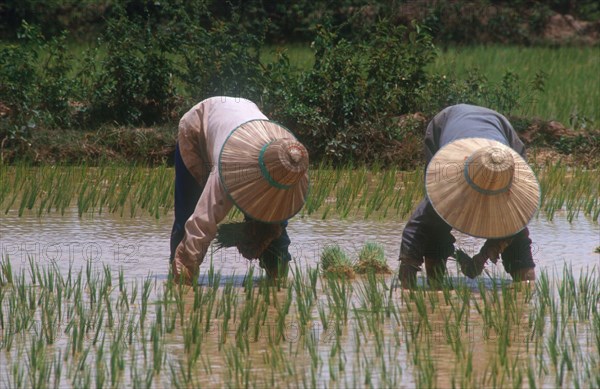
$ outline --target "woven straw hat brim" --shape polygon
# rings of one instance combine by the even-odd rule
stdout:
[[[308,174],[305,170],[297,181],[290,185],[275,185],[266,178],[258,163],[259,157],[265,146],[276,140],[287,139],[291,141],[297,141],[292,133],[277,123],[266,120],[252,120],[237,127],[229,135],[220,153],[218,166],[220,178],[226,192],[236,206],[245,214],[255,220],[272,223],[281,222],[290,218],[300,211],[306,200],[309,187]]]
[[[449,143],[437,152],[429,163],[426,174],[426,187],[427,195],[433,207],[440,217],[455,229],[472,236],[483,238],[504,238],[516,234],[526,226],[539,208],[540,200],[540,188],[534,173],[525,160],[515,151],[499,142],[481,138],[466,138]],[[511,185],[505,192],[494,194],[486,194],[476,190],[468,183],[464,171],[465,161],[475,152],[485,147],[499,149],[512,155],[514,162],[514,172]]]

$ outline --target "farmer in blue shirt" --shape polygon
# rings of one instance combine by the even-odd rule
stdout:
[[[487,260],[497,261],[501,255],[504,268],[515,281],[535,280],[535,273],[528,230],[526,226],[539,207],[539,185],[533,172],[525,160],[525,148],[507,119],[497,112],[486,108],[464,104],[444,108],[428,125],[425,137],[426,171],[426,197],[418,206],[404,228],[400,253],[399,278],[403,288],[413,288],[416,284],[417,273],[424,262],[429,284],[439,285],[446,273],[446,259],[455,255],[454,238],[451,232],[453,228],[467,234],[487,240],[472,262],[463,262],[464,258],[458,257],[462,272],[472,278],[480,274]]]

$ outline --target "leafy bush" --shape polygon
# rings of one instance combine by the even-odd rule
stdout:
[[[300,71],[292,67],[285,51],[279,51],[271,62],[261,62],[261,56],[270,23],[260,17],[249,23],[243,15],[260,14],[256,1],[216,12],[206,1],[148,3],[132,0],[111,8],[103,38],[76,62],[66,52],[66,34],[46,40],[34,26],[24,23],[20,33],[21,45],[2,45],[0,55],[0,139],[3,147],[27,146],[33,128],[97,128],[107,133],[106,124],[145,125],[176,122],[182,113],[199,100],[216,95],[242,96],[257,102],[268,116],[290,128],[310,150],[312,159],[341,163],[356,162],[374,162],[411,168],[420,155],[422,134],[427,119],[448,105],[466,103],[487,106],[508,115],[526,113],[544,87],[545,75],[541,73],[531,80],[523,80],[515,73],[507,72],[500,81],[492,82],[475,69],[464,82],[451,75],[427,75],[426,68],[433,60],[436,53],[429,30],[417,24],[406,27],[386,19],[363,29],[360,38],[352,38],[347,26],[355,21],[340,24],[332,14],[322,18],[334,22],[317,26],[312,46],[315,58],[311,69]],[[563,141],[558,147],[572,151],[580,145]],[[114,138],[125,143],[127,137]],[[585,125],[583,116],[577,120]]]
[[[46,118],[47,118],[46,125],[53,127],[68,127],[71,123],[72,114],[71,99],[76,95],[78,86],[76,81],[70,74],[72,70],[73,60],[67,52],[66,39],[66,33],[60,36],[52,38],[47,44],[43,45],[42,49],[47,57],[42,68],[40,69],[39,82],[39,100],[40,108],[47,113]]]
[[[527,113],[535,103],[537,95],[543,92],[547,75],[542,72],[537,73],[533,79],[523,83],[518,75],[510,71],[505,72],[500,82],[491,82],[476,69],[472,69],[465,79],[461,81],[453,75],[445,75],[435,74],[429,77],[427,88],[421,91],[419,106],[426,115],[431,116],[447,106],[462,103],[466,103],[488,107],[507,115],[514,115],[518,110],[520,114]]]
[[[12,119],[17,122],[24,122],[31,113],[31,107],[36,106],[37,94],[36,86],[38,78],[38,61],[39,55],[38,51],[40,38],[38,30],[24,23],[19,36],[20,41],[19,44],[13,44],[0,48],[0,100],[10,108]]]
[[[250,33],[236,27],[236,23],[227,23],[215,20],[210,28],[192,25],[181,38],[181,45],[178,49],[184,60],[184,68],[181,73],[181,77],[185,84],[188,93],[194,100],[198,101],[211,96],[219,95],[242,96],[251,99],[257,99],[261,91],[261,64],[259,58],[261,48],[263,44],[262,36]]]
[[[0,3],[0,34],[11,39],[23,20],[33,25],[40,25],[47,37],[58,35],[65,29],[82,34],[104,29],[106,21],[112,17],[115,9],[125,9],[127,18],[145,20],[155,25],[162,24],[168,25],[175,14],[187,14],[195,24],[200,25],[215,19],[230,22],[237,19],[239,29],[256,30],[268,23],[270,27],[266,34],[268,42],[282,42],[305,41],[312,39],[316,26],[326,24],[340,26],[339,35],[352,40],[360,37],[379,20],[386,17],[406,25],[415,20],[431,28],[437,43],[509,42],[513,43],[536,42],[536,36],[544,29],[548,16],[555,12],[584,20],[597,21],[600,17],[600,3],[596,0],[574,1],[570,0],[516,1],[495,0],[415,1],[319,0],[299,0],[291,2],[267,2],[260,0],[235,1],[226,3],[216,0],[165,0],[161,1],[131,0],[5,0]]]
[[[379,150],[394,137],[394,118],[416,108],[420,89],[425,86],[426,80],[424,68],[434,57],[434,50],[427,31],[416,26],[411,29],[382,22],[360,41],[355,42],[339,37],[335,31],[321,26],[313,43],[315,62],[313,68],[295,78],[284,78],[288,85],[279,85],[289,91],[279,99],[267,98],[270,110],[277,112],[277,117],[295,131],[317,158],[325,158],[337,161],[377,159],[373,152]],[[286,66],[285,58],[280,58],[280,62],[268,70],[281,74],[281,68]]]
[[[90,93],[91,114],[96,117],[101,117],[103,121],[112,121],[134,124],[143,123],[149,124],[162,121],[167,117],[174,106],[176,96],[173,77],[175,70],[173,60],[169,59],[170,47],[169,36],[165,36],[148,25],[141,25],[121,15],[109,21],[107,30],[103,37],[107,52]]]
[[[71,118],[69,99],[74,94],[75,84],[70,74],[72,59],[67,55],[64,35],[50,40],[44,39],[37,28],[24,22],[19,33],[19,44],[11,44],[0,49],[0,102],[5,108],[0,120],[0,138],[3,146],[20,148],[29,145],[30,131],[39,126],[54,128],[61,126],[69,126]]]
[[[3,22],[0,26],[0,34],[12,36],[24,21],[31,25],[39,26],[47,38],[61,35],[65,29],[73,32],[82,30],[86,32],[90,31],[90,27],[102,23],[102,16],[114,0],[4,0],[0,5],[0,18]]]

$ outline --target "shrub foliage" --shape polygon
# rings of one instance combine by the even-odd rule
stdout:
[[[30,133],[35,127],[97,129],[104,132],[109,123],[134,126],[173,123],[195,102],[214,95],[243,96],[257,102],[268,116],[292,129],[311,151],[313,158],[342,162],[379,161],[383,163],[411,164],[399,155],[421,135],[420,125],[400,126],[402,115],[420,111],[430,114],[450,103],[475,102],[508,112],[531,96],[519,89],[520,82],[514,74],[507,74],[501,84],[492,85],[484,77],[474,75],[465,85],[453,79],[427,75],[425,68],[436,56],[432,29],[420,24],[403,25],[390,18],[360,23],[385,9],[383,4],[371,9],[361,2],[338,1],[334,12],[317,12],[322,3],[299,2],[289,9],[256,1],[217,7],[214,2],[201,0],[153,2],[131,1],[105,3],[101,8],[106,19],[100,36],[88,50],[75,58],[69,55],[68,43],[77,37],[67,32],[43,35],[38,27],[25,21],[21,23],[15,42],[0,47],[0,138],[4,147],[25,147]],[[275,40],[277,34],[295,35],[291,25],[306,23],[308,18],[321,23],[307,25],[299,36],[311,38],[315,61],[311,68],[300,71],[292,67],[285,51],[277,52],[274,60],[261,60],[267,42]],[[537,82],[535,91],[544,88],[542,74]],[[23,7],[17,12],[29,15],[32,8]],[[52,1],[53,10],[60,9],[61,1]],[[42,25],[48,22],[31,17]],[[274,19],[281,12],[281,20]]]

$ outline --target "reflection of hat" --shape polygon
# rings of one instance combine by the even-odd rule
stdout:
[[[252,120],[237,127],[230,133],[220,153],[218,166],[220,178],[226,191],[236,206],[245,214],[253,219],[265,222],[280,222],[288,219],[297,213],[305,202],[308,190],[308,153],[304,146],[285,128],[271,121],[265,120]]]
[[[497,141],[480,138],[465,138],[447,144],[434,155],[427,168],[426,179],[426,190],[430,201],[437,213],[452,227],[471,236],[486,238],[501,238],[514,235],[524,228],[538,209],[540,202],[540,191],[538,182],[532,170],[523,158],[513,150]]]

